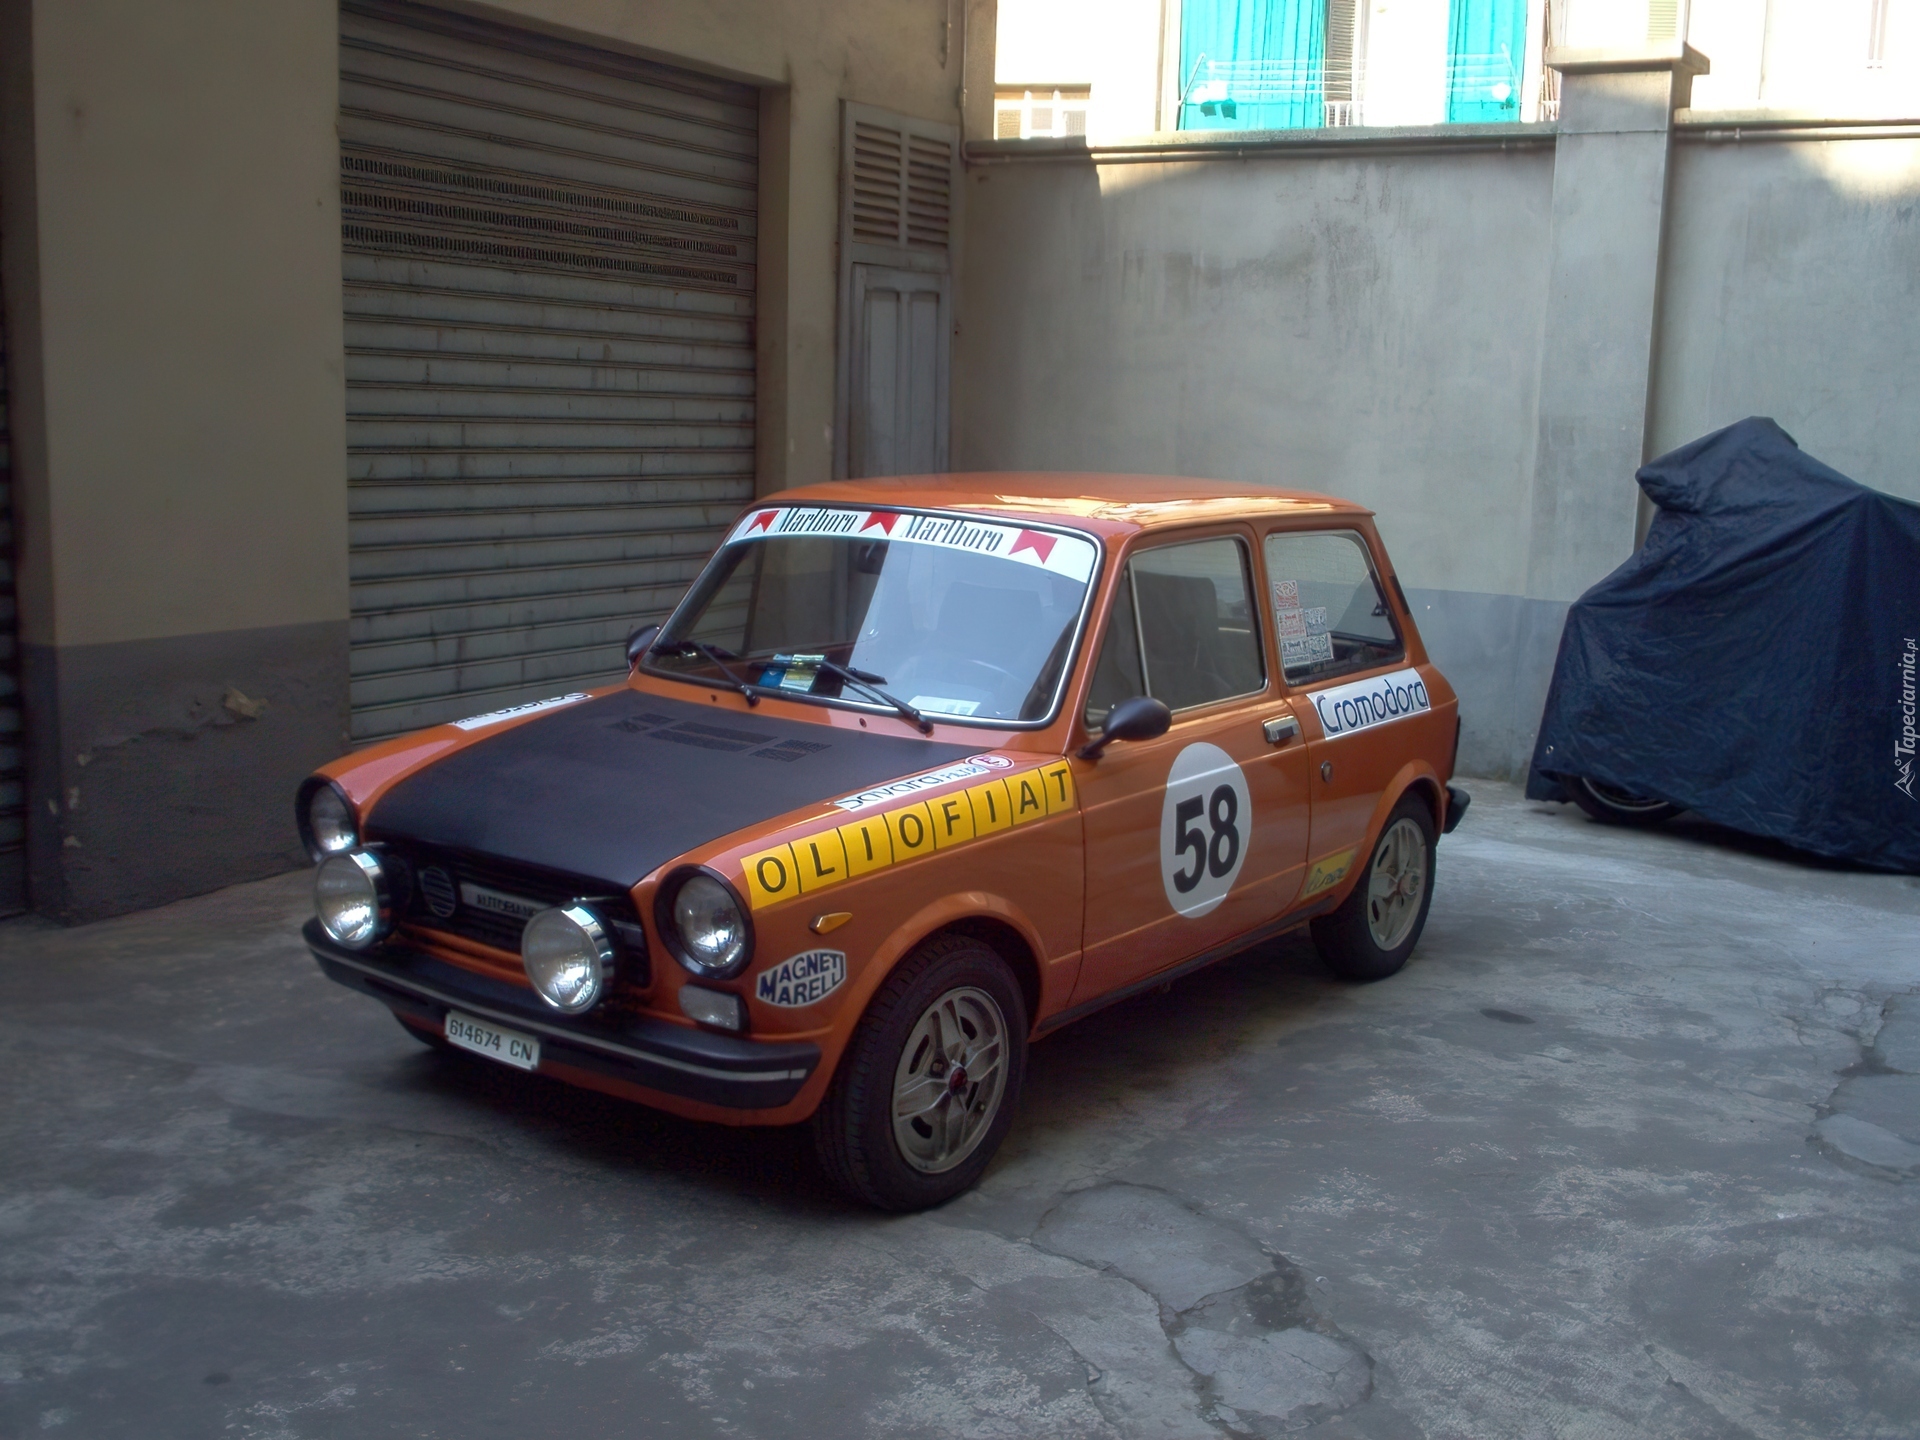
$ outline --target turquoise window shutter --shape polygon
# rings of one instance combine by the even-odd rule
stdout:
[[[1451,0],[1447,121],[1458,123],[1510,122],[1519,120],[1527,16],[1525,0]]]
[[[1324,74],[1327,0],[1184,0],[1181,15],[1181,69],[1183,92],[1177,128],[1249,130],[1315,128],[1325,125]]]

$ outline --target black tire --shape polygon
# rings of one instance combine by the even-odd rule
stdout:
[[[1311,922],[1311,932],[1317,949],[1330,972],[1343,979],[1359,982],[1378,981],[1399,972],[1419,941],[1430,906],[1437,853],[1433,815],[1417,796],[1408,795],[1393,809],[1370,851],[1368,862],[1347,899],[1336,910]],[[1400,897],[1413,902],[1409,925],[1407,908],[1392,906],[1391,897],[1375,910],[1373,893],[1376,870],[1389,875],[1397,865],[1404,875],[1416,834],[1418,854],[1424,858],[1416,895],[1407,893]],[[1412,831],[1401,828],[1410,822]]]
[[[1683,807],[1652,797],[1640,796],[1586,777],[1564,777],[1561,783],[1576,804],[1591,818],[1606,823],[1642,827],[1658,825],[1681,813]]]
[[[403,1030],[415,1040],[428,1047],[443,1051],[449,1051],[453,1048],[443,1034],[425,1031],[420,1029],[404,1020],[396,1013],[394,1017]]]
[[[827,1093],[810,1124],[824,1172],[849,1196],[886,1211],[913,1211],[939,1205],[975,1185],[1009,1130],[1024,1079],[1028,1018],[1024,997],[1007,963],[995,951],[970,937],[948,934],[933,937],[900,964],[879,988],[854,1032]],[[982,1008],[981,995],[996,1005],[1004,1039],[991,1112],[981,1114],[976,1125],[962,1121],[965,1151],[946,1168],[929,1170],[909,1159],[896,1135],[893,1114],[896,1082],[907,1044],[940,1001],[970,1007],[960,1015],[961,1033],[979,1041],[981,1031],[965,1032],[965,1024],[993,1018]],[[962,1093],[970,1104],[988,1104],[977,1075],[987,1056],[972,1061],[976,1074],[955,1084],[952,1075],[967,1075],[961,1066],[951,1068],[923,1043],[915,1053],[936,1055],[916,1085],[927,1089],[948,1088],[927,1114]],[[940,1110],[941,1136],[948,1117],[964,1110]],[[919,1116],[903,1123],[921,1125]]]

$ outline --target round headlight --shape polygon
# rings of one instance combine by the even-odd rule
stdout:
[[[357,950],[368,949],[387,933],[392,912],[387,877],[377,857],[366,851],[356,850],[328,857],[320,864],[315,877],[315,911],[326,933],[339,944]]]
[[[724,977],[739,973],[750,956],[751,936],[747,918],[731,888],[713,874],[696,870],[686,875],[671,891],[671,902],[665,926],[678,959],[696,974]]]
[[[309,845],[317,859],[351,850],[359,845],[356,821],[351,807],[340,791],[330,784],[316,784],[308,798],[306,808],[306,828]]]
[[[529,919],[522,935],[522,962],[531,985],[544,1002],[565,1014],[586,1012],[601,999],[615,968],[615,952],[609,934],[592,911],[578,904],[542,910]]]

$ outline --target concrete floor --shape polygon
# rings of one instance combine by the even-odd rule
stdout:
[[[1694,827],[1620,833],[1482,782],[1463,830],[1445,840],[1431,924],[1408,971],[1371,988],[1331,984],[1298,936],[1106,1013],[1036,1047],[1025,1110],[982,1188],[934,1215],[894,1219],[848,1208],[824,1187],[799,1136],[696,1126],[416,1045],[375,1004],[324,982],[297,940],[307,881],[296,875],[69,932],[29,920],[0,925],[0,1436],[1008,1436],[1729,1437],[1911,1437],[1920,1428],[1920,998],[1920,880],[1819,868]]]

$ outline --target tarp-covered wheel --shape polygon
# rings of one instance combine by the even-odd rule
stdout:
[[[937,1205],[970,1188],[983,1173],[1010,1126],[1024,1073],[1028,1019],[1023,993],[1003,958],[969,936],[941,935],[930,939],[887,978],[862,1018],[812,1124],[816,1150],[829,1177],[851,1196],[883,1209],[908,1212]]]
[[[1367,868],[1349,896],[1335,911],[1312,921],[1311,934],[1324,962],[1335,975],[1353,981],[1374,981],[1399,972],[1419,940],[1430,905],[1436,853],[1436,840],[1431,810],[1415,795],[1402,798],[1387,820]]]
[[[1650,826],[1662,823],[1680,813],[1683,807],[1653,797],[1636,795],[1626,790],[1586,777],[1568,777],[1563,782],[1564,788],[1579,807],[1593,819],[1608,823],[1636,826]]]

